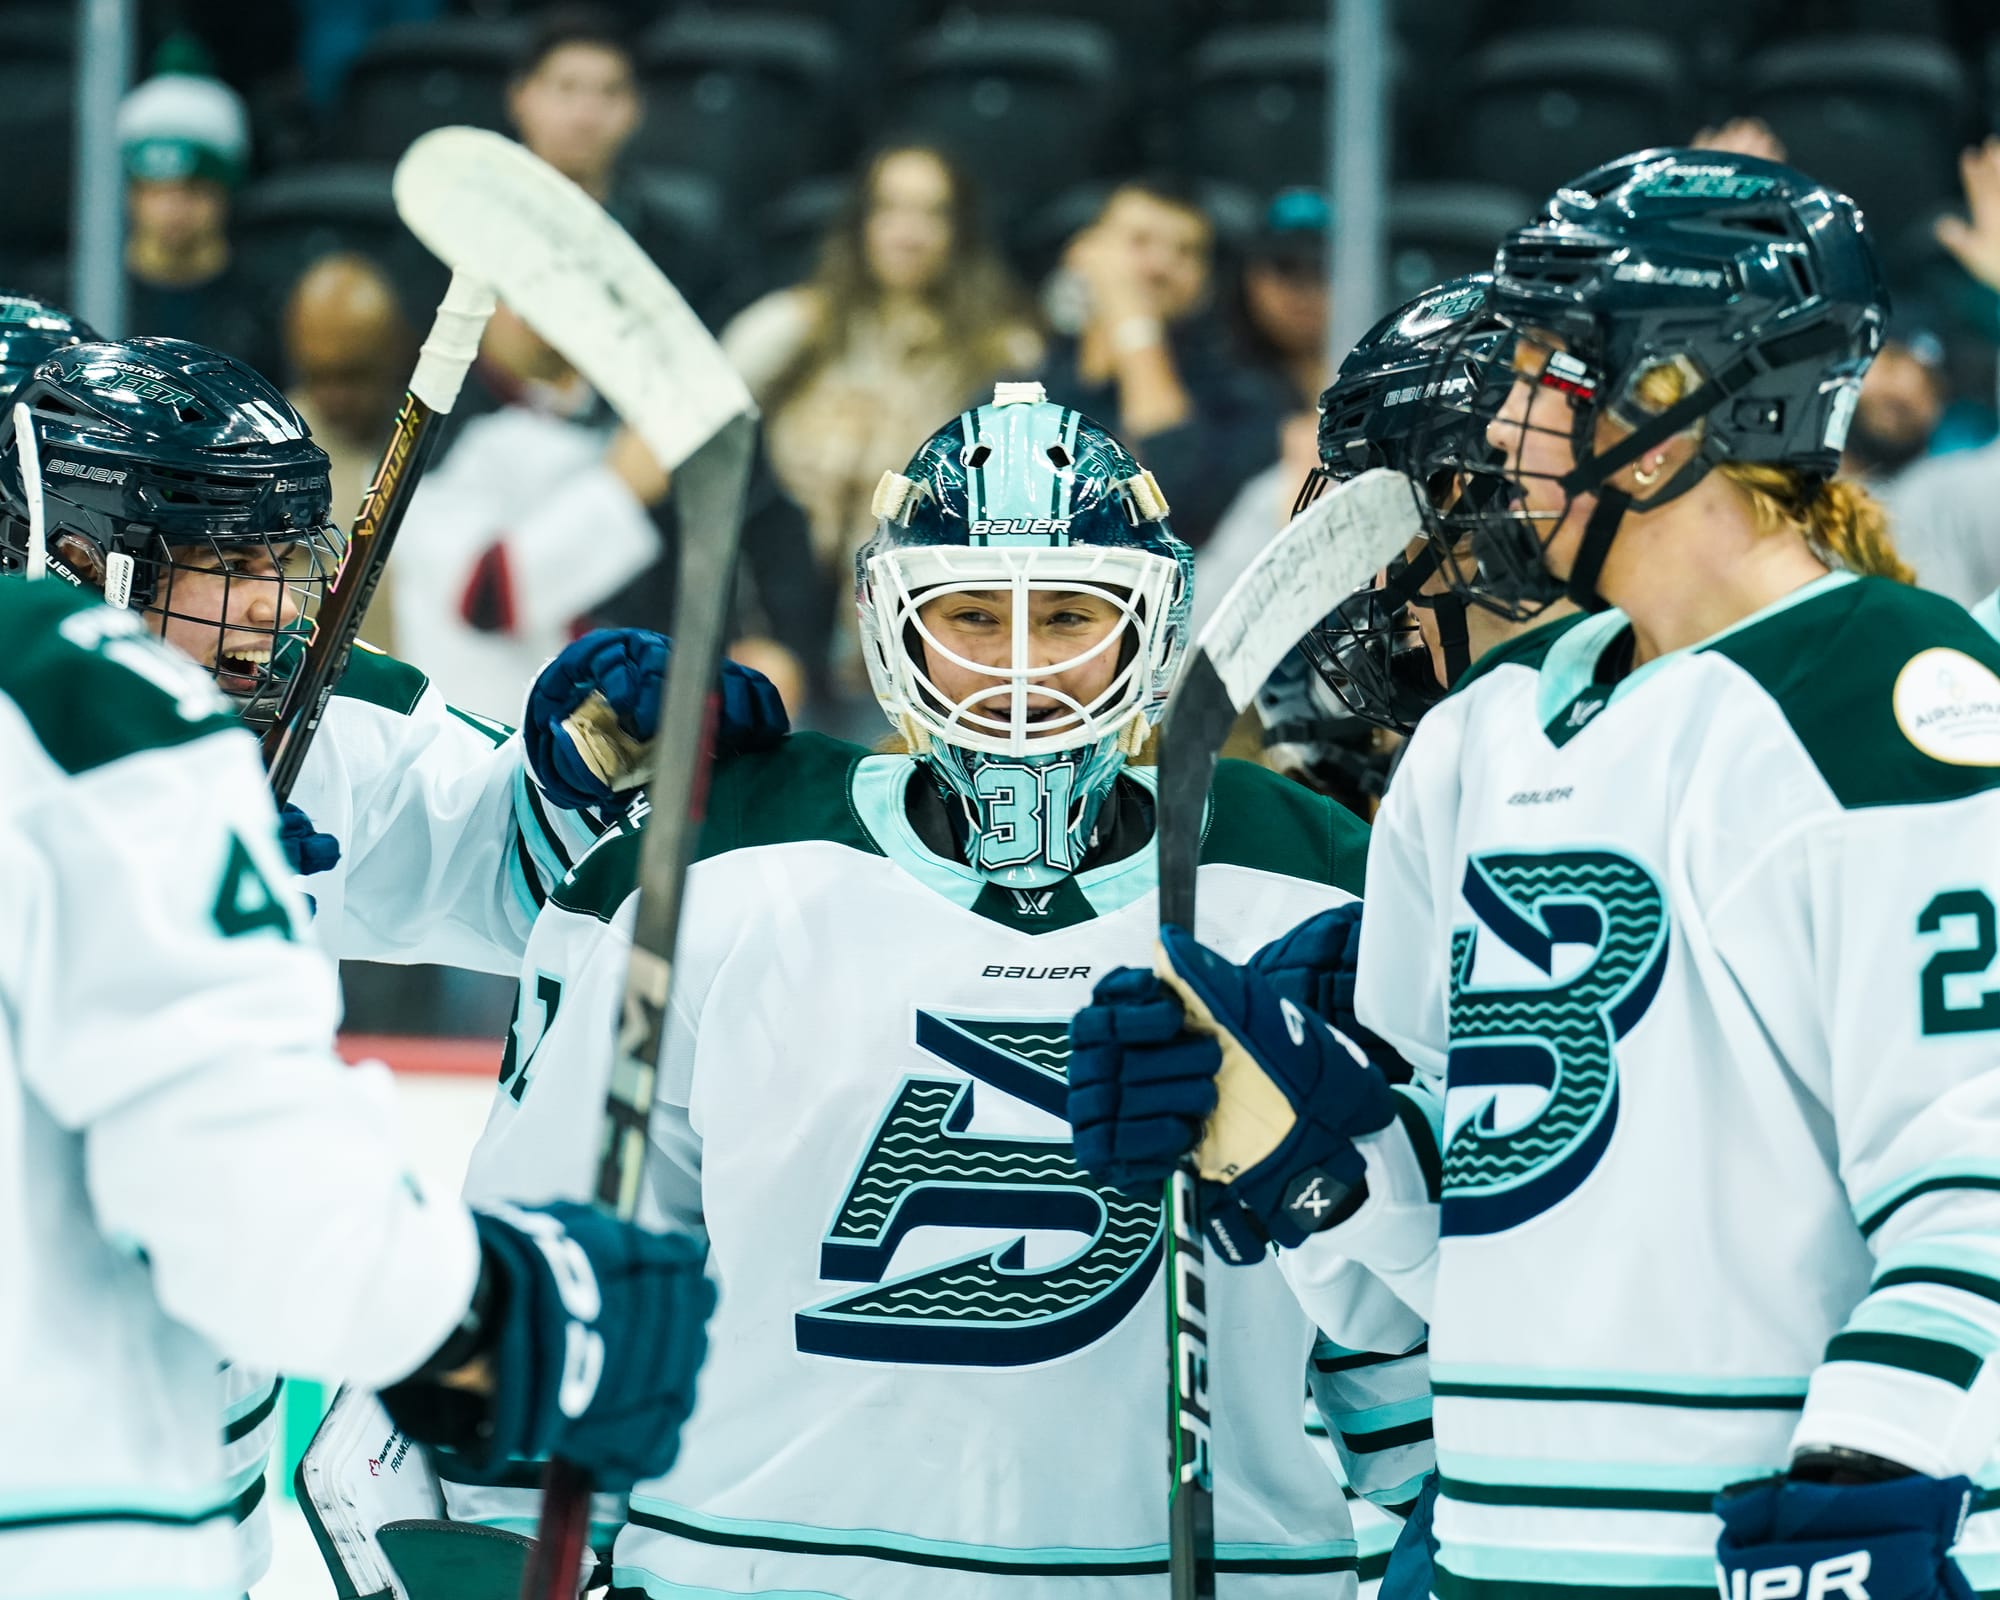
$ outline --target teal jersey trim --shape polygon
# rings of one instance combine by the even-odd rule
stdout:
[[[260,1396],[247,1396],[225,1414],[224,1443],[233,1443],[249,1434],[275,1410],[284,1389],[284,1379],[280,1377],[274,1381],[268,1391]]]
[[[1645,1405],[1699,1409],[1798,1410],[1803,1407],[1809,1380],[1807,1376],[1718,1377],[1706,1374],[1656,1373],[1452,1363],[1432,1363],[1432,1388],[1437,1397]]]
[[[1970,615],[1989,634],[2000,640],[2000,592],[1996,592],[1970,607]]]
[[[261,1462],[222,1483],[185,1491],[146,1491],[133,1486],[118,1489],[74,1490],[0,1498],[0,1534],[29,1528],[81,1523],[129,1521],[187,1527],[236,1514],[236,1502],[265,1476],[266,1464]]]
[[[1664,1589],[1693,1588],[1712,1600],[1715,1595],[1715,1557],[1712,1550],[1682,1554],[1629,1551],[1568,1550],[1538,1545],[1496,1545],[1453,1539],[1439,1551],[1438,1566],[1466,1579],[1534,1584],[1615,1586],[1619,1593],[1644,1593],[1648,1585]],[[1547,1600],[1568,1600],[1567,1596],[1550,1595]],[[1533,1593],[1547,1595],[1539,1586]]]
[[[1853,1211],[1864,1238],[1873,1235],[1904,1205],[1924,1195],[1956,1189],[2000,1190],[2000,1159],[1964,1157],[1945,1162],[1928,1163],[1879,1188],[1854,1203]]]
[[[1548,647],[1537,685],[1537,720],[1552,743],[1561,746],[1577,735],[1606,707],[1617,703],[1671,664],[1699,651],[1712,649],[1727,639],[1798,606],[1856,581],[1853,574],[1833,571],[1693,645],[1661,655],[1631,671],[1612,686],[1595,682],[1598,663],[1606,648],[1631,625],[1623,612],[1613,609],[1584,617]]]
[[[676,1583],[640,1567],[614,1564],[612,1587],[606,1600],[633,1600],[634,1596],[644,1595],[650,1600],[845,1600],[842,1596],[819,1590],[786,1589],[782,1590],[725,1591]]]
[[[805,1524],[714,1516],[645,1494],[632,1496],[630,1523],[702,1543],[815,1555],[870,1558],[913,1565],[1018,1576],[1099,1576],[1165,1573],[1168,1549],[1164,1542],[1114,1550],[1061,1546],[1019,1548],[915,1537],[877,1529],[828,1529]],[[1317,1573],[1353,1570],[1357,1557],[1356,1542],[1352,1538],[1296,1545],[1217,1542],[1219,1571]]]

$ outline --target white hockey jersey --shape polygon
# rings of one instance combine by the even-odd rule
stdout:
[[[514,975],[539,907],[599,831],[588,817],[549,804],[527,770],[520,738],[500,723],[448,706],[423,672],[358,641],[305,757],[291,800],[341,844],[338,864],[299,883],[313,899],[310,936],[336,958],[435,964]],[[243,1527],[242,1588],[253,1586],[270,1565],[270,1534],[259,1465],[268,1462],[280,1423],[281,1380],[268,1372],[232,1366],[224,1375],[224,1430],[231,1476],[246,1484],[237,1508]]]
[[[425,1200],[398,1157],[387,1075],[344,1067],[329,1051],[337,1004],[332,964],[303,936],[304,911],[279,848],[257,751],[203,672],[146,636],[136,615],[96,605],[63,585],[0,579],[0,762],[9,776],[0,808],[0,1369],[17,1376],[0,1391],[0,1596],[238,1594],[238,1510],[254,1479],[230,1475],[220,1358],[379,1385],[406,1374],[436,1348],[462,1313],[477,1270],[477,1241],[462,1205]]]
[[[1064,1111],[1069,1018],[1112,966],[1149,962],[1158,914],[1151,848],[1044,890],[1014,894],[922,846],[903,808],[914,761],[796,734],[776,753],[740,758],[719,771],[684,908],[644,1216],[704,1232],[720,1297],[697,1403],[672,1474],[638,1486],[616,1546],[616,1582],[657,1597],[835,1594],[860,1600],[1033,1594],[1109,1600],[1158,1594],[1166,1564],[1164,1320],[1158,1203],[1092,1187],[1071,1160]],[[1232,1596],[1352,1596],[1358,1555],[1343,1496],[1301,1426],[1301,1385],[1316,1334],[1274,1268],[1212,1265],[1209,1278],[1218,1558]],[[538,922],[526,958],[513,1061],[468,1177],[468,1192],[540,1199],[589,1193],[627,952],[639,832],[616,831],[587,855]],[[1217,777],[1201,867],[1201,936],[1235,958],[1357,889],[1364,828],[1336,807],[1262,770],[1227,761]],[[1419,1319],[1364,1272],[1349,1267],[1324,1327],[1348,1352],[1327,1351],[1315,1381],[1352,1482],[1389,1502],[1411,1500],[1429,1463],[1428,1400]],[[454,1515],[499,1521],[524,1509],[501,1494],[456,1488]]]
[[[1786,1468],[1796,1447],[1844,1445],[1936,1474],[1981,1474],[2000,1422],[2000,932],[2000,647],[1951,602],[1886,582],[1829,575],[1707,642],[1611,679],[1599,666],[1627,625],[1617,612],[1547,625],[1492,654],[1418,729],[1374,832],[1358,1011],[1440,1094],[1434,1143],[1401,1123],[1366,1141],[1371,1197],[1353,1219],[1288,1255],[1287,1272],[1313,1308],[1318,1266],[1366,1259],[1430,1312],[1439,1473],[1437,1594],[1447,1600],[1712,1597],[1717,1490]],[[2000,1588],[2000,1518],[1981,1508],[1959,1550],[1975,1588]]]

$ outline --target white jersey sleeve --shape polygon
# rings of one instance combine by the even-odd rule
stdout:
[[[477,1242],[463,1206],[422,1196],[399,1157],[387,1073],[346,1068],[328,1049],[337,1011],[332,967],[300,933],[305,912],[283,862],[256,750],[201,672],[146,637],[134,615],[89,604],[59,584],[0,586],[8,653],[0,665],[0,746],[10,778],[0,811],[0,1143],[12,1152],[0,1198],[0,1257],[10,1281],[37,1287],[0,1301],[0,1362],[38,1377],[0,1406],[0,1594],[155,1589],[166,1575],[191,1590],[235,1581],[232,1506],[245,1485],[226,1481],[219,1357],[376,1385],[404,1376],[437,1348],[463,1311],[477,1270]]]
[[[598,832],[589,817],[556,807],[544,797],[528,770],[519,737],[503,725],[450,707],[420,671],[358,643],[304,764],[291,800],[342,847],[338,865],[301,883],[315,903],[314,933],[339,958],[430,963],[514,975],[539,906]]]

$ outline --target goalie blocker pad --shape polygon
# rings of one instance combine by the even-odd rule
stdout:
[[[481,1600],[518,1593],[531,1540],[520,1534],[475,1523],[446,1521],[442,1488],[425,1450],[397,1428],[372,1392],[343,1388],[312,1439],[295,1476],[296,1494],[340,1600]]]

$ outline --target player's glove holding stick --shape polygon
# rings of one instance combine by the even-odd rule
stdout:
[[[1163,927],[1155,971],[1116,968],[1093,991],[1093,1002],[1073,1018],[1069,1109],[1077,1161],[1101,1181],[1126,1189],[1161,1182],[1185,1154],[1194,1152],[1203,1180],[1203,1226],[1227,1258],[1240,1264],[1263,1256],[1263,1238],[1289,1247],[1350,1214],[1365,1196],[1364,1165],[1353,1139],[1385,1128],[1394,1117],[1394,1095],[1384,1072],[1320,1017],[1282,995],[1258,971],[1225,961],[1178,927]]]
[[[656,1234],[585,1205],[566,1202],[533,1208],[497,1207],[474,1212],[483,1257],[480,1284],[465,1324],[417,1374],[381,1392],[381,1402],[400,1428],[446,1455],[454,1478],[497,1483],[512,1462],[556,1455],[589,1468],[600,1488],[620,1490],[669,1470],[694,1399],[695,1378],[706,1350],[706,1323],[716,1301],[699,1244],[684,1235]]]
[[[1737,1485],[1716,1498],[1715,1509],[1724,1524],[1717,1555],[1718,1587],[1723,1600],[1758,1600],[1767,1596],[1867,1596],[1869,1600],[1975,1600],[1975,1591],[1949,1553],[1971,1507],[1972,1485],[1966,1477],[1938,1478],[1912,1474],[1874,1482],[1815,1482],[1788,1475]]]
[[[616,810],[652,775],[643,760],[659,721],[662,692],[672,651],[672,641],[659,633],[634,629],[596,630],[571,643],[542,670],[530,691],[522,731],[526,755],[535,778],[551,800],[568,810]],[[757,671],[725,659],[721,664],[716,749],[721,754],[772,748],[789,732],[789,717],[775,686]]]

